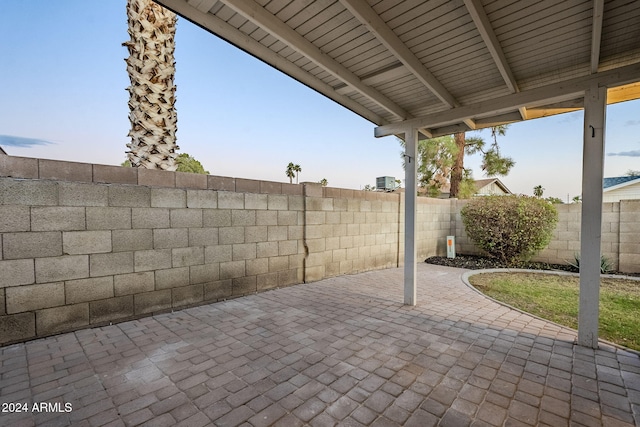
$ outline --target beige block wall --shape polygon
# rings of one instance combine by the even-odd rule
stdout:
[[[446,256],[447,252],[446,243],[447,236],[451,235],[455,235],[455,208],[457,200],[425,198],[419,196],[418,200],[417,225],[417,236],[416,240],[418,263],[431,255]]]
[[[208,176],[197,179],[180,173],[155,171],[138,171],[126,168],[9,157],[3,161],[0,182],[0,345],[13,342],[243,295],[303,282],[303,187],[241,179],[240,187],[265,193],[235,192],[236,179]]]
[[[369,192],[317,186],[306,184],[304,217],[305,225],[305,282],[319,280],[323,278],[397,266],[399,254],[400,195],[396,193]]]
[[[401,266],[404,260],[404,193],[380,193],[325,187],[314,183],[292,184],[214,176],[191,176],[187,174],[5,156],[0,164],[0,345],[75,329],[103,324],[338,275]],[[432,255],[446,255],[446,236],[455,234],[457,254],[473,254],[479,251],[466,236],[459,212],[466,201],[418,198],[416,239],[418,262]],[[640,272],[640,200],[603,204],[603,252],[620,271]],[[558,205],[559,221],[552,242],[535,259],[562,264],[579,251],[580,205]]]
[[[15,165],[4,168],[1,175],[29,171],[28,179],[0,178],[0,302],[0,343],[6,343],[155,313],[339,275],[399,266],[403,258],[403,202],[400,193],[381,193],[322,187],[314,183],[295,185],[212,176],[197,180],[174,172],[132,170],[127,168],[59,162],[43,162],[45,175],[41,175],[37,159],[35,172],[25,166],[32,163],[12,157]],[[451,231],[450,201],[420,199],[418,210],[418,253],[420,258],[444,252],[444,239]]]
[[[619,245],[619,270],[625,272],[640,272],[640,200],[622,200],[619,204],[619,234],[620,238]]]

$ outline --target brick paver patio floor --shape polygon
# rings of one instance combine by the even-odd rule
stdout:
[[[183,426],[399,426],[630,426],[640,424],[640,360],[637,354],[604,344],[597,351],[573,345],[575,332],[501,306],[466,287],[460,278],[464,270],[422,264],[418,266],[418,306],[409,307],[402,305],[402,269],[393,269],[333,278],[100,328],[85,330],[0,348],[0,426],[52,425],[109,426],[128,425]],[[27,412],[16,413],[16,403],[26,403]]]

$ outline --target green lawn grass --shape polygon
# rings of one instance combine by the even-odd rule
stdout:
[[[572,328],[577,329],[578,309],[579,281],[577,277],[530,273],[489,273],[470,276],[470,283],[486,295],[532,314]],[[602,278],[600,289],[600,301],[599,334],[601,338],[640,351],[640,282],[631,280]]]

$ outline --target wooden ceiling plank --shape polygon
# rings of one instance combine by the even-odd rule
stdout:
[[[344,81],[386,109],[400,119],[406,119],[411,116],[401,107],[374,89],[362,83],[358,77],[341,64],[321,51],[306,39],[266,10],[252,1],[240,0],[223,0],[226,5],[272,34],[293,48],[299,51],[320,66],[336,77]]]
[[[489,14],[495,32],[499,39],[512,37],[519,34],[525,34],[533,30],[549,26],[557,26],[558,22],[577,14],[586,13],[591,14],[591,8],[581,0],[578,2],[565,0],[560,2],[556,1],[528,2],[524,4],[530,4],[530,7],[523,7],[515,13],[509,13],[501,17]]]
[[[217,3],[217,0],[190,0],[189,3],[191,5],[197,9],[202,12],[209,12],[213,6]]]
[[[356,27],[350,26],[340,27],[336,28],[331,31],[326,33],[321,37],[312,42],[324,52],[328,53],[339,61],[338,57],[343,54],[351,53],[353,56],[357,56],[360,52],[365,51],[379,44],[372,35],[365,30],[362,26],[358,25]],[[366,47],[359,48],[365,44],[370,44]]]
[[[370,74],[379,68],[384,67],[397,62],[397,59],[383,47],[379,47],[375,49],[372,49],[372,55],[365,54],[361,55],[357,61],[345,61],[345,65],[355,73],[360,76],[365,76]]]
[[[587,40],[591,40],[591,26],[592,18],[590,10],[577,15],[566,18],[557,25],[550,25],[544,28],[531,28],[529,32],[514,33],[509,35],[502,44],[504,51],[522,50],[528,46],[538,46],[546,44],[559,43],[563,41],[571,41],[582,40],[586,36]]]
[[[450,16],[450,14],[460,7],[457,2],[453,2],[446,0],[433,0],[426,2],[422,0],[417,0],[413,5],[405,1],[404,4],[409,5],[405,12],[394,17],[388,14],[380,15],[381,19],[402,39],[405,40],[406,33],[415,29],[423,27],[429,29],[436,29],[440,27],[445,23],[455,20],[462,24],[459,16]],[[395,12],[398,8],[393,9]]]
[[[275,13],[274,14],[280,19],[285,22],[286,22],[301,11],[303,9],[307,7],[310,1],[299,2],[295,1],[292,1]]]
[[[324,51],[326,51],[324,45],[334,40],[337,37],[330,34],[337,34],[338,38],[346,36],[349,31],[357,31],[360,26],[354,18],[345,9],[343,11],[333,16],[326,22],[321,22],[318,17],[314,18],[312,22],[316,23],[315,28],[300,34]],[[299,31],[303,28],[301,27],[295,31]]]
[[[345,18],[340,17],[343,10],[340,4],[331,0],[314,0],[306,7],[301,10],[285,22],[289,26],[305,37],[310,39],[307,35],[312,31],[334,20],[336,25],[341,24]]]
[[[504,80],[512,93],[519,92],[518,84],[515,78],[498,40],[494,32],[490,22],[484,10],[480,0],[463,0],[475,24]]]
[[[277,14],[292,1],[290,0],[256,0],[257,3],[273,14]]]
[[[439,81],[426,69],[422,63],[409,49],[366,2],[361,0],[340,0],[345,7],[383,43],[409,70],[444,103],[450,107],[454,107],[458,105],[457,101]]]

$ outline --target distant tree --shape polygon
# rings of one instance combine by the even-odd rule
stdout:
[[[533,193],[535,197],[540,198],[541,198],[545,189],[540,185],[538,185],[533,188]]]
[[[466,133],[458,133],[454,134],[456,149],[454,156],[454,163],[452,167],[450,187],[450,198],[463,198],[460,193],[463,188],[463,181],[471,177],[470,172],[465,176],[464,159],[464,155],[473,155],[477,153],[482,153],[482,169],[487,176],[503,176],[507,175],[515,163],[511,158],[502,156],[500,152],[497,137],[505,135],[508,125],[491,126],[491,135],[494,142],[486,149],[486,143],[481,137],[474,137],[466,138]]]
[[[363,190],[366,191],[373,191],[375,190],[375,186],[373,186],[368,184],[364,186]]]
[[[180,153],[176,159],[177,171],[182,172],[202,174],[209,174],[209,171],[205,170],[202,164],[192,156],[186,153]]]
[[[319,181],[319,184],[321,184],[321,186],[326,187],[328,184],[328,180],[325,178],[324,178]]]
[[[581,197],[582,196],[578,195],[572,198],[572,203],[580,203],[582,202]]]
[[[418,153],[418,184],[427,189],[427,193],[433,197],[438,197],[446,184],[450,183],[450,198],[470,198],[476,192],[471,170],[464,167],[464,155],[483,154],[482,168],[486,175],[507,175],[515,163],[511,158],[504,157],[500,154],[497,137],[506,134],[507,125],[491,127],[493,142],[488,149],[486,143],[481,137],[472,137],[468,138],[462,133],[419,141],[417,149]],[[400,140],[401,147],[405,147],[404,141]]]
[[[458,199],[468,199],[472,197],[477,191],[476,186],[471,174],[471,170],[465,168],[463,175],[463,179],[459,185],[458,194]]]
[[[428,195],[432,197],[437,197],[441,192],[442,187],[447,183],[453,163],[453,157],[452,153],[455,149],[455,145],[451,136],[444,136],[442,137],[418,141],[417,154],[417,185],[427,189]],[[402,152],[403,160],[403,168],[406,163],[406,157],[404,152]],[[400,140],[401,147],[405,148],[405,142]]]
[[[299,174],[302,170],[301,166],[299,164],[295,164],[293,169],[295,173],[296,177],[296,184],[298,184],[298,178]]]
[[[176,161],[177,168],[176,171],[182,172],[202,174],[209,174],[209,171],[206,171],[201,163],[192,156],[187,153],[182,153],[177,156]],[[131,164],[129,160],[126,160],[120,164],[123,167],[131,167]]]
[[[627,176],[636,177],[640,176],[640,170],[628,170],[626,173]]]
[[[287,166],[285,173],[288,178],[290,179],[290,183],[292,183],[293,176],[294,178],[295,176],[295,166],[291,161]]]
[[[553,204],[561,204],[565,203],[562,201],[562,199],[555,197],[548,197],[544,199]],[[537,195],[536,197],[538,197]]]

